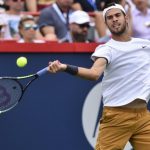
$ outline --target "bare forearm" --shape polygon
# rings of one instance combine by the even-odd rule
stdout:
[[[78,76],[84,79],[91,80],[98,80],[102,73],[100,73],[100,74],[95,71],[94,69],[90,68],[91,69],[86,68],[78,67],[78,72],[77,76]]]
[[[86,68],[78,67],[78,73],[77,75],[85,79],[92,80],[98,80],[99,78],[103,73],[106,66],[106,59],[100,58],[96,60],[92,66],[92,67],[88,69],[89,68]]]
[[[99,78],[100,74],[95,70],[91,68],[90,69],[81,67],[74,66],[72,65],[68,65],[64,64],[64,68],[63,71],[72,75],[75,75],[80,77],[84,79],[91,80],[97,80]]]
[[[104,65],[100,65],[100,66],[96,64],[95,64],[90,68],[79,67],[71,65],[65,64],[60,63],[57,59],[56,61],[52,62],[49,63],[49,72],[54,73],[61,72],[65,72],[75,76],[81,77],[81,78],[89,80],[98,80],[102,73],[103,73],[105,67],[105,63]]]

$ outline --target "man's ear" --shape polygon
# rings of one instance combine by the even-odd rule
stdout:
[[[129,20],[129,16],[127,15],[125,15],[125,19],[128,21]]]

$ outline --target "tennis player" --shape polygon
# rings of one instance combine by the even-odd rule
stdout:
[[[94,63],[90,69],[81,67],[74,66],[62,63],[57,60],[49,63],[49,72],[56,73],[62,71],[81,77],[85,79],[93,80],[97,80],[102,74],[104,71],[104,76],[102,81],[103,91],[103,101],[104,105],[102,118],[100,120],[100,124],[101,122],[99,133],[95,150],[123,150],[129,140],[135,150],[150,150],[150,114],[147,108],[147,104],[149,100],[150,96],[150,41],[131,37],[128,30],[129,28],[129,23],[128,17],[124,9],[121,5],[116,4],[112,4],[112,5],[104,9],[103,14],[104,19],[107,26],[112,34],[112,39],[106,43],[97,47],[95,51],[91,56],[94,61]]]

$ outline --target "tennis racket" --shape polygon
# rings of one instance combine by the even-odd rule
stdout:
[[[39,77],[47,72],[48,68],[47,67],[43,69],[34,74],[26,75],[28,76],[14,77],[0,77],[0,113],[2,113],[10,110],[16,106],[20,101],[25,91],[33,81]],[[24,85],[19,81],[23,79],[28,79],[26,78],[32,78],[25,84],[27,85]]]

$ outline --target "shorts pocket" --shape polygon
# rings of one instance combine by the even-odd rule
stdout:
[[[104,123],[115,122],[116,118],[117,120],[118,114],[117,112],[107,111],[106,112],[104,111],[102,116],[100,120],[100,123]]]

